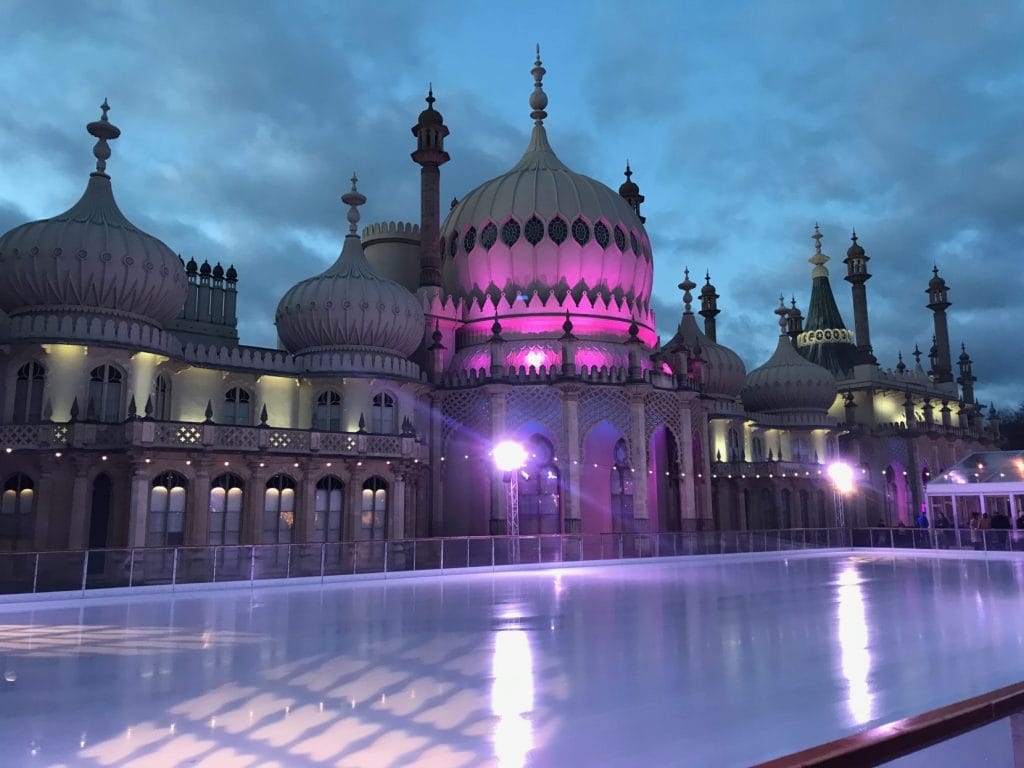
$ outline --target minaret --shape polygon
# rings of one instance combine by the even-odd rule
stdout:
[[[791,305],[787,322],[787,333],[796,345],[797,337],[803,332],[803,316],[796,303],[795,297],[791,297]]]
[[[626,163],[625,173],[626,181],[619,188],[619,193],[636,213],[642,224],[647,220],[640,212],[640,205],[644,202],[645,198],[640,192],[638,185],[631,180],[632,173],[628,159]]]
[[[869,323],[865,283],[871,277],[867,269],[868,256],[860,245],[855,230],[851,237],[852,244],[847,251],[847,256],[844,260],[848,270],[845,280],[851,283],[857,356],[857,363],[877,365],[877,361],[873,355],[870,340]]]
[[[721,313],[717,306],[717,299],[721,297],[717,293],[714,285],[710,283],[709,271],[705,274],[706,285],[701,288],[700,295],[701,309],[699,313],[704,319],[704,333],[712,342],[716,342],[716,316]]]
[[[966,353],[965,345],[962,344],[962,351],[959,357],[958,366],[960,375],[956,381],[962,387],[962,399],[967,403],[974,403],[975,399],[974,394],[974,383],[977,379],[973,374],[971,357]]]
[[[934,312],[934,322],[936,357],[932,373],[935,382],[940,383],[953,382],[951,359],[946,310],[951,305],[947,296],[948,288],[943,278],[939,277],[937,265],[933,269],[933,277],[929,282],[927,292],[929,300],[927,307]]]
[[[420,287],[441,286],[440,219],[439,197],[440,193],[440,176],[439,167],[451,158],[444,148],[444,139],[450,132],[444,124],[442,115],[432,107],[435,101],[430,85],[426,99],[427,109],[421,112],[417,124],[410,129],[417,140],[417,149],[410,155],[415,162],[421,165]]]

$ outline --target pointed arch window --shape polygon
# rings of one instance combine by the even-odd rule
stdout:
[[[475,246],[476,240],[476,228],[471,225],[466,232],[463,239],[463,245],[464,249],[467,254],[471,252]]]
[[[313,537],[313,541],[333,543],[341,541],[344,503],[344,484],[335,476],[326,476],[318,481],[316,485],[314,509],[315,513]]]
[[[456,255],[458,246],[458,232],[453,232],[449,244],[449,254],[450,258],[454,259]]]
[[[187,481],[183,476],[172,470],[157,475],[152,482],[149,506],[146,536],[146,544],[151,547],[172,546],[181,546],[184,542]]]
[[[109,422],[116,422],[121,420],[121,409],[123,386],[123,374],[121,370],[111,365],[102,365],[93,369],[90,374],[89,391],[87,411],[87,419],[92,421]]]
[[[496,243],[497,237],[497,226],[492,222],[488,222],[481,232],[481,243],[484,248],[488,250]]]
[[[541,436],[533,436],[527,445],[528,462],[518,483],[519,495],[520,532],[524,534],[559,533],[561,528],[560,515],[560,475],[557,465],[554,461],[554,452],[551,443]]]
[[[521,234],[521,228],[518,222],[514,219],[510,219],[503,224],[501,231],[501,242],[508,247],[512,247],[519,239]]]
[[[171,392],[170,381],[165,375],[161,374],[154,379],[153,408],[152,415],[154,419],[161,421],[166,421],[170,419],[171,401]]]
[[[230,425],[251,425],[250,392],[240,387],[233,387],[225,393],[223,416],[223,423]]]
[[[763,439],[759,436],[752,437],[752,446],[753,462],[760,462],[764,461],[764,444]]]
[[[616,245],[621,252],[625,253],[627,249],[625,232],[623,230],[620,226],[616,225],[614,229],[614,237]]]
[[[737,428],[729,428],[727,435],[727,439],[728,461],[733,462],[737,462],[742,460],[741,456],[740,437]]]
[[[544,225],[536,216],[532,216],[527,221],[524,228],[525,239],[532,245],[537,245],[543,239],[545,230]]]
[[[557,216],[548,223],[548,237],[557,245],[563,244],[568,236],[568,226],[566,222],[563,218]]]
[[[642,253],[638,240],[634,232],[630,232],[630,242],[633,252],[637,255],[641,255]]]
[[[382,434],[391,434],[395,433],[396,417],[395,399],[388,393],[381,392],[374,395],[372,402],[371,432]]]
[[[605,222],[599,221],[594,224],[594,237],[598,244],[603,248],[607,248],[610,242],[610,232]]]
[[[614,447],[613,455],[614,463],[611,472],[611,506],[612,528],[613,532],[634,532],[634,486],[633,473],[629,465],[628,447],[624,439],[620,439]]]
[[[33,548],[34,517],[34,484],[30,477],[22,473],[16,473],[5,480],[0,501],[0,551],[10,551],[29,550]]]
[[[295,501],[295,482],[290,476],[279,474],[270,478],[266,483],[264,510],[262,543],[269,544],[284,544],[291,543],[294,523]]]
[[[14,423],[35,423],[41,421],[46,374],[45,368],[37,362],[33,361],[22,365],[18,370],[16,375],[13,419]]]
[[[792,461],[797,462],[806,462],[810,461],[811,455],[810,446],[808,440],[803,437],[794,437],[791,443],[791,453]]]
[[[387,539],[388,483],[382,478],[375,476],[370,478],[363,483],[361,495],[361,514],[360,519],[364,539],[377,540]]]
[[[209,506],[208,541],[209,545],[238,545],[240,541],[241,522],[244,497],[244,483],[238,476],[231,473],[225,473],[215,478],[211,483]]]
[[[313,419],[313,429],[321,431],[341,431],[342,416],[341,397],[339,393],[333,390],[326,390],[318,396]]]
[[[586,221],[581,218],[577,218],[572,225],[572,238],[581,246],[586,245],[590,239],[590,229]]]

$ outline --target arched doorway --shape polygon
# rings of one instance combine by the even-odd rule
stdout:
[[[648,503],[649,509],[657,508],[657,530],[665,532],[681,531],[681,512],[679,488],[680,465],[678,448],[674,435],[664,426],[660,426],[652,435],[649,443],[648,482]]]
[[[620,431],[606,421],[602,421],[592,428],[585,438],[583,446],[583,459],[580,474],[580,503],[581,531],[586,534],[597,534],[610,532],[633,532],[632,479],[623,477],[629,472],[628,449]],[[627,511],[629,520],[624,526],[624,515]]]

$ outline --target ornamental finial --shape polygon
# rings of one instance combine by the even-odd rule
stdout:
[[[789,311],[786,307],[785,302],[784,295],[780,293],[779,300],[780,304],[773,312],[779,316],[778,323],[781,335],[786,335],[787,323],[789,316]]]
[[[349,236],[356,236],[357,225],[360,219],[358,207],[366,203],[366,197],[358,192],[357,185],[358,179],[354,171],[351,181],[352,184],[351,191],[345,194],[341,198],[342,202],[350,206],[347,216],[349,223]]]
[[[691,290],[697,286],[690,278],[688,267],[684,269],[684,280],[677,286],[684,291],[683,299],[684,303],[684,313],[689,314],[692,312],[691,306],[692,302],[692,297]]]
[[[112,155],[107,141],[119,138],[121,132],[114,124],[110,123],[107,114],[110,108],[106,98],[100,108],[102,113],[100,120],[88,123],[87,131],[98,140],[93,149],[93,153],[97,160],[96,167],[96,174],[105,176],[106,161]]]
[[[542,64],[540,57],[540,47],[538,42],[536,49],[536,58],[534,66],[531,72],[534,78],[534,89],[529,98],[529,103],[532,110],[530,116],[535,120],[535,125],[539,126],[543,125],[543,121],[547,116],[545,109],[548,103],[548,98],[543,89],[542,79],[546,71]]]

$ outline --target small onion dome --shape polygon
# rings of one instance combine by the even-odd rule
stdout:
[[[710,281],[709,273],[706,276],[706,281],[705,285],[701,288],[700,293],[701,297],[712,296],[717,298],[716,292],[716,288]]]
[[[710,339],[699,329],[691,307],[692,297],[690,291],[696,286],[690,279],[687,268],[684,281],[678,286],[684,290],[684,312],[676,333],[670,341],[662,347],[662,351],[667,356],[688,351],[692,354],[698,354],[703,362],[703,392],[707,395],[731,398],[737,397],[743,388],[746,377],[745,367],[741,359],[733,350]]]
[[[938,273],[938,269],[937,266],[933,268],[933,278],[930,279],[928,284],[930,290],[943,289],[947,288],[945,281]]]
[[[640,192],[639,187],[636,182],[633,182],[631,178],[632,172],[628,161],[627,161],[625,173],[626,180],[619,186],[619,194],[624,198],[630,198],[638,196]]]
[[[865,251],[859,243],[855,230],[852,234],[851,239],[852,244],[847,251],[847,258],[860,258],[865,256]]]
[[[357,191],[355,175],[351,191],[341,198],[350,207],[348,218],[351,227],[338,260],[320,275],[299,282],[284,295],[277,308],[276,322],[280,339],[285,348],[294,354],[361,348],[370,348],[389,354],[407,357],[418,347],[423,337],[425,319],[420,304],[416,297],[402,286],[375,273],[366,260],[356,228],[359,218],[358,207],[367,199]]]
[[[211,276],[211,267],[208,261],[204,260],[204,261],[200,268],[200,276]]]
[[[746,411],[773,413],[782,412],[813,411],[826,413],[835,401],[837,386],[835,378],[830,371],[806,359],[797,352],[789,336],[785,334],[785,324],[788,311],[782,306],[780,318],[781,332],[775,352],[767,362],[750,373],[741,393],[742,402]]]
[[[190,258],[186,265],[186,270],[187,274],[191,275],[195,275],[198,269],[198,265],[194,258],[190,257]]]
[[[107,142],[118,137],[121,131],[106,118],[109,107],[104,100],[101,119],[87,125],[88,132],[98,139],[93,151],[98,163],[80,200],[67,211],[48,219],[25,223],[0,236],[0,309],[13,316],[32,314],[85,314],[132,320],[160,327],[177,317],[184,303],[187,289],[185,270],[179,257],[161,241],[134,226],[119,209],[113,196],[110,176],[104,172],[111,152]]]
[[[224,270],[221,264],[219,262],[214,266],[212,274],[215,279],[219,280],[223,279],[224,275]]]
[[[419,126],[427,126],[438,125],[443,122],[443,117],[441,113],[434,109],[433,105],[436,100],[433,96],[432,91],[432,83],[428,88],[428,94],[426,101],[428,105],[426,109],[421,112],[418,119]]]
[[[228,282],[233,282],[237,281],[238,276],[237,272],[232,263],[227,270],[225,276]]]

